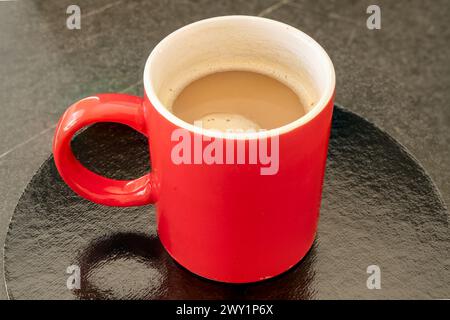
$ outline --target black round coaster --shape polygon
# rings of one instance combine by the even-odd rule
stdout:
[[[160,245],[155,228],[154,207],[113,208],[94,204],[79,197],[70,190],[60,178],[51,157],[44,163],[27,187],[16,208],[10,225],[5,247],[5,273],[9,298],[24,299],[224,299],[305,299],[328,298],[444,298],[450,295],[448,260],[449,239],[447,211],[434,184],[414,158],[392,138],[362,118],[337,106],[334,113],[318,236],[308,255],[296,266],[284,274],[272,279],[255,284],[235,285],[213,282],[194,275],[173,261]],[[110,123],[93,125],[77,135],[72,144],[76,156],[90,169],[107,176],[122,179],[136,178],[149,169],[146,138],[124,126]],[[78,269],[81,289],[76,289]],[[373,288],[374,284],[381,284],[381,289]]]

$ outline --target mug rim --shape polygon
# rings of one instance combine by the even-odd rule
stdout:
[[[292,131],[310,122],[318,115],[322,112],[332,99],[335,91],[335,83],[336,83],[334,66],[329,56],[320,44],[307,34],[296,28],[282,22],[262,17],[243,15],[228,15],[209,18],[197,21],[184,26],[174,31],[161,40],[153,49],[146,61],[143,76],[144,93],[148,98],[152,105],[160,115],[173,124],[188,131],[213,138],[234,139],[243,140],[264,138],[281,135]],[[291,32],[297,33],[297,35],[310,44],[316,46],[322,56],[321,60],[325,61],[328,65],[329,74],[326,88],[318,101],[311,110],[301,117],[282,126],[273,129],[253,132],[233,133],[205,129],[193,125],[177,117],[165,107],[154,90],[150,67],[158,52],[158,48],[177,35],[189,29],[202,24],[208,24],[224,20],[257,20],[276,25],[281,25]]]

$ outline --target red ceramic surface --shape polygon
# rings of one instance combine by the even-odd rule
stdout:
[[[259,166],[248,164],[208,164],[175,165],[171,159],[171,150],[178,141],[171,141],[171,135],[176,126],[158,113],[148,100],[133,96],[118,94],[103,94],[84,99],[71,106],[62,117],[56,130],[53,149],[56,166],[65,182],[76,192],[87,199],[97,203],[114,206],[125,206],[140,205],[157,202],[158,233],[163,244],[172,257],[188,269],[207,278],[228,282],[250,282],[272,277],[288,269],[295,264],[306,254],[313,242],[318,222],[321,194],[333,105],[332,99],[319,115],[304,125],[279,136],[279,172],[274,175],[261,175]],[[101,121],[124,123],[148,136],[152,161],[152,172],[141,178],[130,181],[111,180],[100,176],[84,168],[72,154],[70,144],[73,134],[86,125]]]

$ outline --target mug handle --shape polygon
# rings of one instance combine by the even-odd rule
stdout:
[[[125,94],[99,94],[82,99],[75,103],[67,109],[59,121],[55,133],[53,143],[53,153],[56,166],[62,178],[72,190],[81,196],[96,203],[111,206],[135,206],[153,203],[155,200],[151,172],[134,180],[114,180],[99,175],[87,169],[77,160],[72,152],[70,144],[75,133],[84,127],[97,122],[114,122],[124,124],[146,135],[143,107],[143,99],[139,97]]]

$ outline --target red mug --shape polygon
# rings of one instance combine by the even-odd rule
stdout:
[[[301,260],[312,246],[317,228],[335,92],[335,75],[332,62],[321,46],[306,34],[286,24],[263,18],[247,16],[226,16],[203,20],[186,26],[170,34],[155,47],[144,66],[144,98],[122,94],[99,94],[80,100],[68,108],[58,123],[53,142],[54,159],[61,177],[80,196],[97,203],[112,206],[156,205],[158,235],[167,252],[180,264],[192,272],[206,278],[222,282],[237,283],[255,282],[276,276],[289,269]],[[172,114],[168,106],[174,88],[187,84],[193,77],[222,70],[250,70],[261,71],[261,66],[268,75],[283,76],[300,91],[309,94],[313,102],[306,115],[284,126],[264,132],[246,132],[234,135],[223,132],[206,130],[183,121]],[[152,171],[141,178],[127,181],[110,179],[89,171],[74,156],[70,147],[71,138],[79,129],[97,122],[118,122],[129,126],[149,137]],[[194,160],[190,163],[174,161],[173,153],[181,135],[189,147],[205,150],[212,141],[228,146],[233,154],[229,159],[236,160],[239,150],[249,155],[254,141],[270,142],[271,152],[278,162],[269,173],[264,174],[267,163]],[[174,132],[184,132],[174,140]]]

